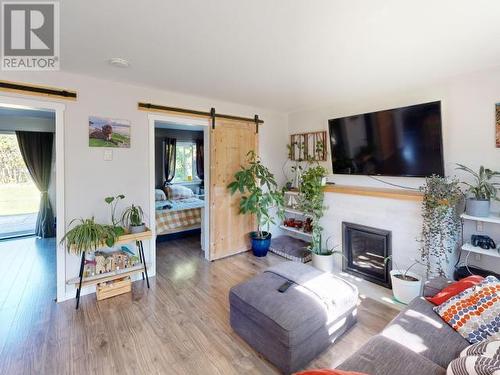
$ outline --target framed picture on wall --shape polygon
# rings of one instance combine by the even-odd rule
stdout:
[[[496,147],[499,148],[500,148],[500,103],[497,103],[496,106],[496,133],[495,131],[496,137]]]
[[[89,147],[101,147],[124,148],[130,148],[130,122],[127,120],[122,120],[106,118],[94,116],[89,116]]]

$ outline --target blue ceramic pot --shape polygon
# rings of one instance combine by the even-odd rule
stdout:
[[[272,237],[271,233],[267,232],[262,232],[263,236],[261,239],[261,237],[257,237],[257,232],[251,232],[250,234],[251,240],[253,256],[262,257],[266,256],[270,246],[271,242],[271,237]]]

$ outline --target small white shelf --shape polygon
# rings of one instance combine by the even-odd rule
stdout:
[[[465,214],[465,213],[461,215],[461,219],[468,220],[480,222],[485,222],[497,224],[500,224],[500,217],[499,213],[493,213],[493,212],[487,217],[478,217]]]
[[[304,232],[303,230],[298,229],[290,227],[288,227],[284,225],[280,225],[280,228],[289,232],[297,234],[302,235],[308,238],[312,238],[312,234]]]
[[[299,210],[298,210],[291,208],[286,208],[283,210],[287,213],[298,215],[304,216],[306,217],[310,216]]]
[[[495,257],[500,257],[500,255],[499,250],[495,249],[483,249],[479,247],[473,245],[469,243],[466,243],[462,245],[461,249],[464,251],[471,252],[483,255]]]

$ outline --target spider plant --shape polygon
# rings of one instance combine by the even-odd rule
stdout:
[[[70,227],[75,221],[79,223],[67,232],[61,240],[61,244],[66,241],[66,245],[68,252],[78,255],[84,252],[94,252],[105,245],[112,248],[118,237],[113,226],[100,224],[96,223],[93,217],[89,219],[75,219],[70,222]]]

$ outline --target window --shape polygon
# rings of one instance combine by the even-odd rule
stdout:
[[[176,149],[176,163],[175,176],[172,182],[176,183],[183,182],[189,182],[194,180],[198,180],[196,170],[196,144],[192,142],[177,142]]]

